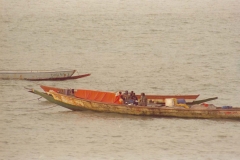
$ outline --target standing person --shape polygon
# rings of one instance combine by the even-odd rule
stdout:
[[[147,106],[147,96],[146,98],[145,93],[141,93],[141,96],[139,100],[139,106]]]

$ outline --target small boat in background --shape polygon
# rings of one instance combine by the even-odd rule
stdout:
[[[41,79],[27,79],[25,80],[34,81],[62,81],[66,80],[77,79],[89,76],[92,74],[82,74],[84,75],[79,75],[68,77],[59,77],[55,78]]]
[[[72,79],[76,79],[88,76],[91,74],[87,74],[74,76],[72,75],[77,71],[75,70],[60,70],[56,71],[48,70],[10,70],[6,71],[0,71],[0,79],[9,80],[20,80],[39,81],[59,81]]]

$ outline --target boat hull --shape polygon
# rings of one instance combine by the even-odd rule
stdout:
[[[68,77],[61,77],[55,78],[41,79],[27,79],[25,80],[34,81],[63,81],[68,80],[77,79],[89,76],[92,74],[82,74],[84,75],[80,75]]]
[[[53,98],[52,102],[59,105],[74,111],[91,110],[91,111],[104,112],[105,112],[134,115],[146,116],[163,117],[189,118],[210,119],[240,119],[240,109],[237,108],[231,109],[188,109],[177,107],[155,107],[127,105],[112,104],[108,103],[104,103],[77,98],[73,96],[69,96],[62,94],[57,93],[53,91],[48,92]],[[35,91],[37,90],[32,90],[32,92],[39,95],[43,97],[42,94],[44,94],[43,92]],[[44,98],[48,100],[45,96]]]
[[[51,71],[29,71],[25,70],[27,71],[0,71],[0,79],[4,79],[8,80],[10,79],[27,80],[48,80],[62,78],[67,78],[72,76],[76,71],[77,70],[69,70]]]
[[[34,90],[35,91],[31,90],[29,92],[36,94],[44,98],[50,102],[51,102],[58,105],[63,107],[67,109],[69,109],[73,111],[81,111],[85,109],[82,109],[77,106],[72,105],[70,104],[55,100],[52,95],[46,94],[48,93],[41,92]]]

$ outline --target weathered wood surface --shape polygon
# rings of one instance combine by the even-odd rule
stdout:
[[[28,80],[45,80],[49,79],[64,78],[70,77],[77,71],[75,70],[62,70],[56,71],[38,70],[40,71],[32,70],[21,70],[17,71],[11,70],[13,71],[0,71],[0,79],[4,79],[8,80],[11,79]]]
[[[91,101],[83,99],[80,99],[73,96],[69,96],[62,94],[57,93],[53,91],[48,92],[55,99],[50,101],[66,108],[76,111],[88,110],[102,112],[107,112],[123,114],[138,115],[146,116],[167,117],[190,118],[216,119],[240,119],[240,110],[239,108],[227,109],[188,109],[177,107],[151,107],[143,106],[125,105],[121,105]],[[34,93],[40,95],[41,97],[44,93],[33,90]]]
[[[92,74],[82,74],[84,75],[80,75],[68,77],[62,77],[54,78],[40,79],[27,79],[25,80],[34,81],[62,81],[66,80],[77,79],[89,76]]]

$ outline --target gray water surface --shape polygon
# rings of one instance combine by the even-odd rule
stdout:
[[[36,95],[30,93],[23,87],[40,89],[39,84],[67,88],[81,88],[107,91],[132,90],[138,93],[144,92],[148,94],[200,94],[199,99],[217,96],[220,99],[209,102],[218,106],[229,105],[239,107],[240,79],[240,4],[238,0],[221,0],[217,2],[213,0],[184,0],[180,1],[172,0],[144,0],[140,1],[132,0],[66,0],[38,1],[18,0],[0,0],[0,9],[1,13],[0,24],[0,70],[34,70],[77,69],[79,74],[91,73],[91,76],[76,80],[57,82],[38,82],[7,80],[0,80],[0,159],[6,160],[33,159],[40,160],[44,159],[59,160],[97,159],[111,159],[118,160],[127,159],[196,160],[237,160],[240,156],[239,145],[240,125],[238,121],[165,118],[144,117],[114,114],[89,112],[73,112],[50,103]]]

